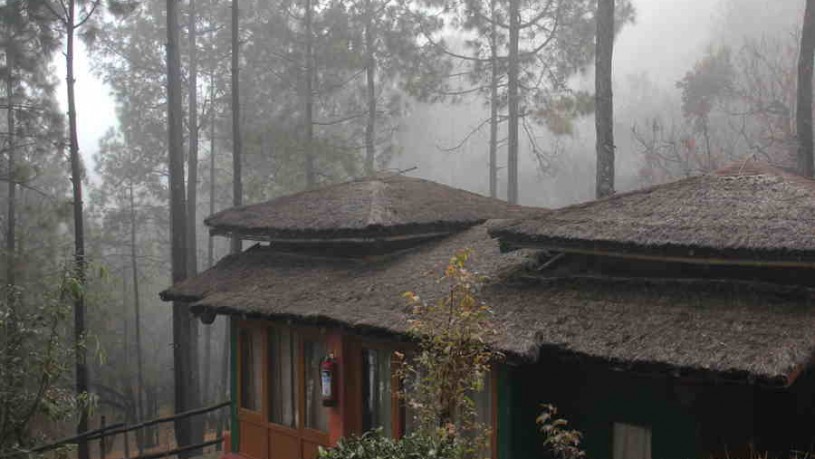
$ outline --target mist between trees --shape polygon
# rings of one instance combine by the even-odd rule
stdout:
[[[526,205],[557,206],[594,197],[595,158],[593,76],[596,1],[590,0],[282,0],[237,2],[222,0],[186,0],[178,3],[181,121],[187,205],[187,275],[206,269],[229,252],[229,241],[209,238],[202,217],[233,204],[233,122],[238,121],[242,135],[242,201],[249,203],[381,171],[401,171]],[[3,375],[15,390],[0,390],[0,451],[30,446],[69,433],[77,412],[71,356],[43,351],[51,341],[73,351],[73,329],[63,307],[80,298],[85,302],[86,333],[79,340],[87,362],[92,428],[104,412],[109,422],[145,420],[173,410],[172,310],[156,294],[170,283],[170,228],[168,164],[167,35],[166,0],[102,2],[87,1],[9,0],[0,7],[2,45],[2,153],[3,247],[4,305],[0,321],[7,328],[15,318],[37,329],[31,338],[14,325],[2,339]],[[668,70],[626,37],[649,40],[639,32],[660,14],[662,0],[617,0],[615,14],[618,42],[613,73],[617,192],[716,169],[725,163],[751,154],[781,166],[795,165],[797,66],[804,1],[720,0],[713,9],[707,2],[681,2],[690,18],[698,7],[714,12],[697,28],[656,31],[649,39],[672,43],[692,36],[698,46],[677,55]],[[71,35],[87,44],[94,71],[113,93],[118,124],[103,136],[92,162],[70,133],[71,122],[57,102],[58,80],[66,78],[64,49]],[[196,405],[227,399],[224,319],[211,326],[190,328]],[[85,207],[74,221],[70,157],[74,154],[74,173],[85,178]],[[241,111],[233,121],[232,51],[236,49]],[[81,273],[76,270],[75,222],[86,224]],[[41,391],[31,383],[43,367],[54,370]],[[147,433],[137,439],[141,449],[158,443],[158,432]],[[87,100],[75,100],[77,112],[94,112]],[[11,372],[23,365],[22,352],[31,363],[25,372]],[[232,37],[233,11],[237,11],[237,37]]]

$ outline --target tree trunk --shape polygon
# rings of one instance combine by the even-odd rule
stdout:
[[[188,33],[190,53],[190,63],[188,81],[188,119],[189,143],[187,193],[186,197],[187,217],[187,253],[188,263],[187,272],[190,277],[197,272],[197,215],[198,153],[199,146],[198,131],[197,84],[197,49],[195,0],[190,0],[189,9]]]
[[[237,397],[237,394],[230,394],[228,389],[229,385],[228,379],[230,372],[230,324],[228,316],[222,316],[224,325],[223,328],[224,331],[222,340],[220,377],[219,391],[220,391],[218,402],[223,397]],[[229,422],[229,414],[227,413],[222,415],[222,420],[225,426],[227,426]]]
[[[209,188],[209,215],[215,214],[215,159],[216,143],[215,134],[216,130],[215,113],[214,70],[210,77],[210,147]],[[207,267],[210,268],[214,265],[214,236],[208,235],[207,260]]]
[[[233,152],[233,206],[242,206],[242,142],[240,124],[239,72],[239,5],[238,0],[232,0],[231,33],[232,44],[231,49],[232,54],[231,81],[232,120]],[[233,235],[231,242],[231,253],[237,253],[241,252],[241,241],[239,237]]]
[[[498,54],[497,33],[496,0],[491,0],[491,5],[490,46],[491,71],[490,88],[490,129],[489,152],[489,176],[490,196],[497,199],[497,162],[498,108],[499,101],[498,92]]]
[[[144,389],[141,332],[140,309],[140,299],[139,282],[136,244],[137,240],[136,236],[137,232],[135,203],[132,183],[129,184],[129,196],[131,228],[130,240],[131,250],[131,265],[133,288],[133,294],[135,321],[135,337],[137,365],[137,377],[136,412],[139,422],[144,420],[144,412],[143,393]],[[144,449],[144,433],[141,428],[137,433],[137,438],[139,454],[142,454]]]
[[[518,204],[518,169],[519,129],[519,58],[520,0],[509,0],[509,47],[508,70],[508,167],[507,199],[510,204]]]
[[[184,179],[182,124],[182,111],[178,15],[178,0],[167,0],[167,57],[169,170],[171,237],[171,262],[172,280],[174,284],[186,279],[188,261],[186,253],[186,217]],[[195,404],[194,400],[195,384],[192,369],[198,363],[193,361],[191,351],[192,339],[190,327],[192,322],[186,303],[174,301],[173,309],[174,411],[180,413],[193,408]],[[176,441],[179,446],[186,446],[192,443],[192,424],[188,418],[175,421],[175,431]]]
[[[368,104],[366,130],[365,135],[366,156],[365,161],[365,172],[367,176],[373,175],[375,166],[375,133],[376,111],[375,76],[375,60],[374,49],[373,8],[371,0],[366,0],[365,48],[366,66],[367,100]]]
[[[807,0],[805,10],[801,36],[801,42],[798,66],[797,101],[796,123],[798,140],[798,167],[800,174],[806,177],[813,177],[813,128],[812,99],[813,59],[815,55],[815,0]]]
[[[215,213],[215,151],[216,146],[215,137],[215,114],[214,71],[210,79],[210,130],[209,199],[209,216]],[[205,326],[204,333],[205,358],[204,359],[204,380],[202,397],[205,405],[210,403],[212,392],[210,388],[210,380],[212,367],[211,363],[212,331],[212,325]],[[210,268],[214,265],[214,240],[211,234],[208,238],[207,257],[207,267]]]
[[[614,0],[599,0],[596,19],[595,88],[596,112],[595,116],[596,134],[596,197],[600,198],[614,194],[615,162],[615,149],[613,135],[612,63],[614,34]]]
[[[12,288],[9,292],[9,305],[13,304],[16,296],[13,288],[16,283],[16,233],[16,176],[15,171],[16,167],[15,160],[16,153],[15,138],[15,127],[13,103],[13,92],[14,88],[12,70],[12,53],[8,45],[6,51],[8,72],[6,78],[7,112],[8,186],[8,203],[6,244],[7,270],[6,283]]]
[[[306,184],[307,188],[312,188],[316,183],[313,146],[313,88],[314,70],[313,47],[312,0],[305,0],[305,11],[304,18],[306,51],[305,56],[305,69],[304,100],[305,104],[304,115],[304,123],[305,137],[304,141],[305,155],[305,168]]]
[[[75,390],[78,397],[88,393],[88,379],[86,363],[85,331],[85,258],[82,183],[82,168],[79,154],[73,65],[74,55],[75,15],[75,0],[68,0],[66,36],[66,77],[69,129],[69,141],[73,203],[74,233],[75,252],[74,256],[76,281],[80,287],[80,292],[74,298],[75,374]],[[79,421],[77,425],[77,434],[82,434],[87,430],[88,422],[88,406],[80,408]],[[78,442],[78,459],[89,459],[89,452],[87,441]]]

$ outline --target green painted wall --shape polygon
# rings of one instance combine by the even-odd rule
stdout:
[[[499,411],[504,414],[499,420],[509,426],[509,432],[499,436],[500,459],[522,459],[548,456],[542,445],[543,439],[538,430],[536,419],[541,410],[541,404],[551,403],[558,407],[560,415],[583,434],[583,445],[588,457],[595,459],[610,459],[612,454],[612,440],[613,422],[620,422],[650,426],[652,430],[652,457],[663,459],[699,457],[700,450],[696,422],[686,403],[680,400],[668,378],[637,377],[629,373],[611,371],[583,364],[553,361],[548,363],[505,368],[506,387],[502,387],[500,402],[509,404],[509,409],[502,406]]]
[[[498,459],[510,459],[511,455],[512,433],[513,429],[511,408],[512,404],[512,386],[510,376],[510,369],[504,365],[500,365],[498,372],[498,385],[497,389],[498,405],[497,421],[498,425],[497,431]]]

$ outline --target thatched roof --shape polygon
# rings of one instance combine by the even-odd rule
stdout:
[[[474,249],[471,267],[492,279],[482,292],[485,299],[493,308],[501,333],[496,347],[514,356],[535,359],[541,346],[565,353],[633,365],[661,366],[741,377],[748,376],[781,384],[811,357],[815,343],[815,311],[808,306],[810,291],[753,284],[683,280],[667,281],[656,279],[631,281],[582,279],[520,281],[535,261],[534,253],[521,251],[501,254],[495,240],[488,238],[485,224],[402,254],[369,261],[315,258],[277,252],[268,247],[257,247],[241,254],[227,257],[215,267],[162,293],[163,299],[192,302],[192,309],[351,327],[360,332],[405,333],[407,325],[407,306],[400,294],[409,289],[428,299],[445,293],[437,278],[455,250],[467,247]]]
[[[390,174],[361,179],[280,197],[267,202],[228,209],[215,214],[204,220],[214,234],[239,234],[245,238],[258,240],[319,239],[390,237],[423,234],[445,234],[465,228],[492,218],[518,217],[520,209],[505,202],[425,180],[402,175]]]
[[[535,219],[514,221],[491,233],[509,245],[627,253],[643,253],[685,257],[815,262],[815,182],[754,161],[748,161],[708,174],[555,210]]]

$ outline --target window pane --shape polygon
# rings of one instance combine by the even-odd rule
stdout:
[[[481,391],[474,393],[472,398],[475,404],[476,416],[476,422],[488,428],[492,428],[492,399],[491,376],[489,373],[483,376],[483,387]]]
[[[246,329],[241,329],[239,333],[240,347],[240,370],[241,368],[240,381],[241,407],[253,411],[260,411],[262,372],[260,333],[254,330]]]
[[[487,373],[482,376],[482,387],[480,391],[469,392],[468,397],[472,400],[475,413],[475,424],[481,428],[477,431],[473,430],[469,430],[465,432],[465,436],[475,443],[477,440],[479,449],[477,452],[479,458],[488,458],[492,456],[491,449],[492,429],[494,428],[492,415],[493,411],[492,400],[491,374]],[[485,432],[489,436],[484,436]],[[480,429],[487,429],[485,431]]]
[[[391,353],[383,350],[363,349],[363,432],[381,427],[383,435],[388,436],[392,435],[391,409],[392,405],[391,378]]]
[[[322,406],[320,375],[320,366],[326,355],[325,345],[321,342],[308,340],[304,340],[303,345],[305,372],[305,427],[327,432],[327,409]]]
[[[297,351],[293,333],[288,329],[269,329],[269,336],[268,351],[269,361],[268,365],[269,371],[269,420],[274,423],[291,427],[297,427],[297,413],[296,373]]]
[[[613,459],[651,459],[651,429],[648,427],[615,422],[613,428]]]
[[[406,435],[417,432],[419,428],[419,423],[417,417],[418,413],[411,405],[420,376],[412,372],[408,372],[400,383],[402,387],[400,388],[401,396],[400,414],[402,429],[402,434]],[[405,364],[409,367],[415,367],[412,358],[408,358]]]

